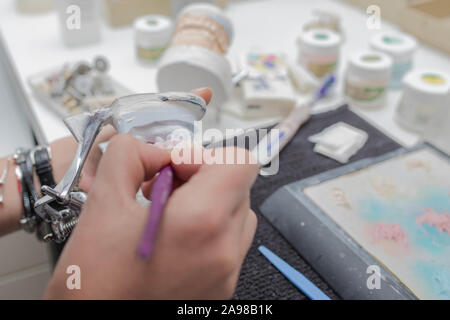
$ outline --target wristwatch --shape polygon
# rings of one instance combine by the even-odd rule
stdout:
[[[56,184],[53,173],[51,162],[51,151],[50,147],[46,146],[38,146],[30,152],[30,157],[33,164],[40,183],[41,187],[45,185],[53,188]],[[52,233],[48,222],[42,221],[37,227],[36,234],[39,240],[43,240],[46,241],[47,237]]]
[[[42,186],[46,185],[52,188],[56,185],[53,174],[51,163],[51,151],[49,147],[45,146],[39,146],[34,149],[30,152],[30,157],[35,169],[41,185]]]
[[[39,194],[36,190],[34,184],[34,168],[35,170],[40,182],[41,186],[46,185],[52,187],[56,185],[53,175],[51,163],[51,155],[50,148],[45,146],[39,146],[33,149],[27,149],[19,148],[14,155],[14,159],[17,166],[15,171],[19,183],[23,206],[23,213],[20,222],[21,225],[24,230],[31,233],[37,230],[38,232],[38,238],[42,239],[48,232],[48,228],[47,223],[43,224],[41,219],[36,213],[34,209],[35,202],[39,199]]]
[[[30,157],[34,166],[37,175],[40,182],[41,187],[45,185],[54,188],[56,184],[53,173],[51,162],[51,151],[50,147],[46,146],[38,146],[30,152]],[[52,238],[53,231],[49,223],[45,221],[41,221],[37,227],[36,234],[39,240],[45,241],[49,241],[50,238]],[[51,242],[50,244],[50,248],[52,259],[54,264],[56,264],[63,249],[65,244],[65,241],[61,243]],[[56,203],[51,205],[61,210],[62,206]]]
[[[15,172],[19,183],[23,206],[23,212],[21,220],[20,218],[20,223],[23,229],[28,232],[34,232],[38,223],[37,215],[35,214],[34,207],[35,202],[38,200],[39,196],[34,187],[33,170],[33,165],[29,155],[31,151],[19,147],[14,155],[14,159],[17,166]]]

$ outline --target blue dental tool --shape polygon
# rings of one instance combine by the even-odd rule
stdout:
[[[283,275],[301,291],[312,300],[331,300],[328,296],[309,280],[305,276],[288,264],[274,253],[264,246],[259,246],[258,249]]]

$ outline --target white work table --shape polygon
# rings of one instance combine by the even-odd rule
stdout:
[[[56,12],[36,15],[27,15],[16,12],[13,0],[2,0],[0,4],[0,27],[16,66],[20,78],[26,90],[30,102],[32,117],[36,119],[46,141],[51,141],[70,134],[59,117],[37,101],[32,95],[27,82],[28,77],[41,71],[60,66],[67,61],[90,60],[97,55],[107,56],[111,63],[111,75],[134,92],[153,92],[157,90],[155,80],[156,68],[140,65],[135,56],[133,33],[132,27],[112,28],[105,24],[102,28],[102,41],[94,45],[72,49],[64,46],[60,35],[58,18]],[[341,76],[345,65],[345,60],[352,52],[367,48],[371,35],[379,31],[367,29],[366,24],[367,17],[364,12],[339,1],[325,0],[308,1],[304,0],[257,0],[252,1],[232,1],[226,10],[234,24],[235,38],[228,57],[234,59],[245,50],[254,49],[284,53],[292,58],[296,57],[297,51],[295,43],[303,23],[311,17],[312,10],[316,8],[324,9],[340,16],[346,40],[342,49],[342,59],[339,67]],[[393,121],[392,117],[400,95],[400,91],[391,91],[388,95],[385,107],[375,110],[365,110],[358,112],[361,116],[375,120],[374,124],[403,145],[410,146],[419,141],[417,136],[402,129]],[[436,68],[450,74],[450,58],[445,54],[426,46],[421,45],[414,59],[415,67],[424,67]],[[227,115],[221,123],[221,127],[249,126],[248,123]],[[396,27],[383,21],[381,30],[390,30]],[[338,90],[342,87],[342,81],[339,81]]]

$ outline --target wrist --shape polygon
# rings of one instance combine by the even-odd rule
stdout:
[[[8,158],[0,159],[0,169],[2,172],[7,164],[8,166],[8,173],[5,181],[3,187],[3,202],[0,206],[0,236],[16,231],[20,229],[20,221],[22,214],[22,201],[19,193],[17,180],[15,173],[15,166],[13,162],[6,159]]]
[[[45,291],[43,299],[48,300],[59,300],[80,299],[84,299],[81,295],[81,290],[68,290],[66,286],[66,280],[57,275],[53,275]]]
[[[77,146],[76,140],[72,137],[65,137],[67,138],[60,139],[50,144],[52,155],[52,164],[54,177],[56,181],[60,181],[70,166],[75,154]]]

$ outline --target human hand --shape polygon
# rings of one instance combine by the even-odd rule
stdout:
[[[13,171],[13,164],[7,161],[7,157],[0,160],[0,170],[3,170],[9,164],[9,173],[4,185],[4,200],[0,208],[0,236],[2,236],[20,229],[20,219],[22,214],[23,206],[21,196],[17,189],[17,184],[16,177]],[[76,151],[77,145],[75,138],[71,137],[68,137],[58,140],[51,144],[52,160],[52,167],[55,181],[60,181],[69,167],[72,161]],[[92,184],[101,155],[101,151],[98,147],[99,143],[109,140],[116,132],[112,126],[107,126],[98,136],[84,166],[81,180],[79,186],[87,192]],[[40,190],[40,184],[36,175],[34,181],[36,190]]]
[[[5,182],[4,199],[3,203],[0,207],[0,236],[2,236],[20,229],[19,221],[22,213],[22,201],[17,189],[15,175],[11,173],[11,168],[12,164],[10,164],[10,173]],[[91,186],[96,175],[97,169],[102,153],[98,147],[100,143],[107,141],[117,133],[113,127],[109,125],[104,127],[96,139],[90,151],[83,168],[78,186],[86,192],[89,192]],[[51,143],[53,172],[56,182],[60,181],[70,166],[75,154],[77,147],[77,143],[74,137],[66,137]],[[212,93],[210,89],[205,88],[193,90],[192,93],[199,95],[209,104]],[[0,169],[3,170],[7,164],[7,157],[0,160]],[[36,190],[40,190],[39,180],[36,177],[35,182]]]
[[[106,125],[101,131],[97,137],[90,151],[83,168],[80,181],[78,186],[86,192],[89,192],[90,187],[95,177],[99,161],[102,157],[102,153],[98,145],[109,140],[118,133],[116,131],[111,125]],[[55,141],[50,145],[52,154],[52,164],[55,181],[59,182],[67,171],[75,155],[77,147],[77,143],[74,137],[67,137]]]
[[[178,181],[182,182],[169,199],[161,221],[154,253],[149,260],[142,260],[138,254],[138,247],[148,216],[148,210],[137,203],[134,196],[143,182],[151,180],[160,169],[171,162],[169,152],[146,144],[126,135],[119,135],[113,138],[99,165],[98,172],[79,222],[64,250],[46,292],[46,298],[157,299],[217,299],[230,298],[234,291],[241,265],[250,246],[256,229],[256,215],[250,210],[249,192],[258,171],[257,166],[252,164],[197,165],[181,164],[172,164]],[[78,265],[81,271],[81,290],[67,290],[66,285],[66,268],[71,265]]]

